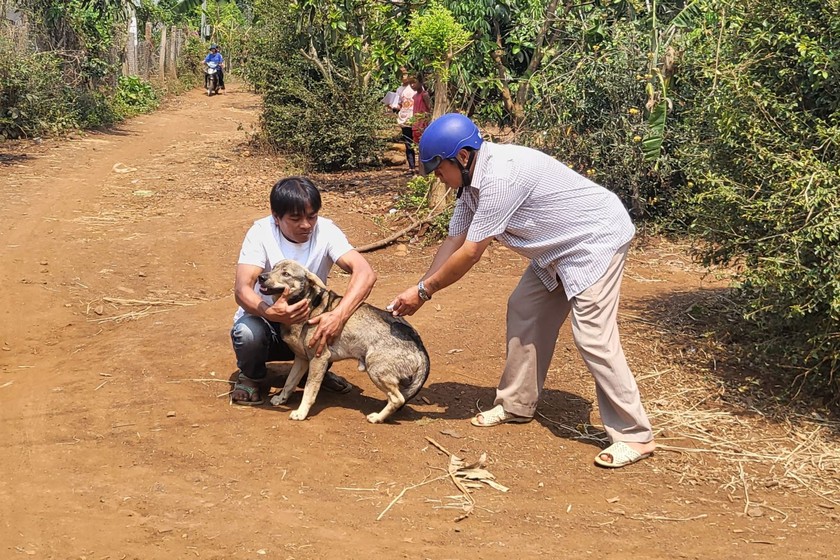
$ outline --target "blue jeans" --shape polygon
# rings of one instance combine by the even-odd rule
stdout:
[[[279,333],[280,325],[252,315],[245,314],[234,323],[230,333],[240,375],[256,381],[264,379],[267,373],[266,363],[273,361],[294,361],[294,354],[282,340]]]

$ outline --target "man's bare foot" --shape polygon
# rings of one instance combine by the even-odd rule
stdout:
[[[240,375],[239,379],[236,383],[233,390],[230,395],[230,400],[231,404],[250,406],[258,405],[264,402],[260,394],[260,387],[257,382]]]

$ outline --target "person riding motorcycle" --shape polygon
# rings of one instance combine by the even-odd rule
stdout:
[[[219,82],[219,86],[222,91],[225,91],[224,76],[224,60],[216,44],[212,44],[209,48],[209,53],[204,60],[204,65],[209,67],[209,63],[215,63]]]

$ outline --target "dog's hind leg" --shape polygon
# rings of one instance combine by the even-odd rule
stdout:
[[[295,420],[304,420],[308,415],[310,408],[314,403],[329,365],[330,354],[326,350],[320,357],[313,358],[309,363],[309,371],[302,399],[299,408],[290,414],[290,419]]]
[[[403,406],[406,401],[400,391],[399,383],[395,380],[377,378],[372,373],[371,378],[375,385],[387,395],[387,402],[385,407],[380,412],[367,415],[367,420],[372,423],[382,423],[386,419],[394,412]]]
[[[289,374],[288,375],[284,386],[281,392],[271,398],[270,403],[274,406],[278,406],[286,403],[292,394],[296,389],[301,379],[306,372],[309,366],[309,362],[296,356]]]

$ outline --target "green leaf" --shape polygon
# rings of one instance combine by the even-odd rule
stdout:
[[[642,148],[646,161],[654,161],[659,158],[664,137],[665,124],[667,115],[667,101],[663,100],[655,105],[648,118],[648,122],[649,130],[642,142]]]
[[[687,5],[671,20],[670,24],[672,27],[685,29],[695,27],[703,19],[704,13],[702,8],[706,1],[707,0],[695,0]]]

